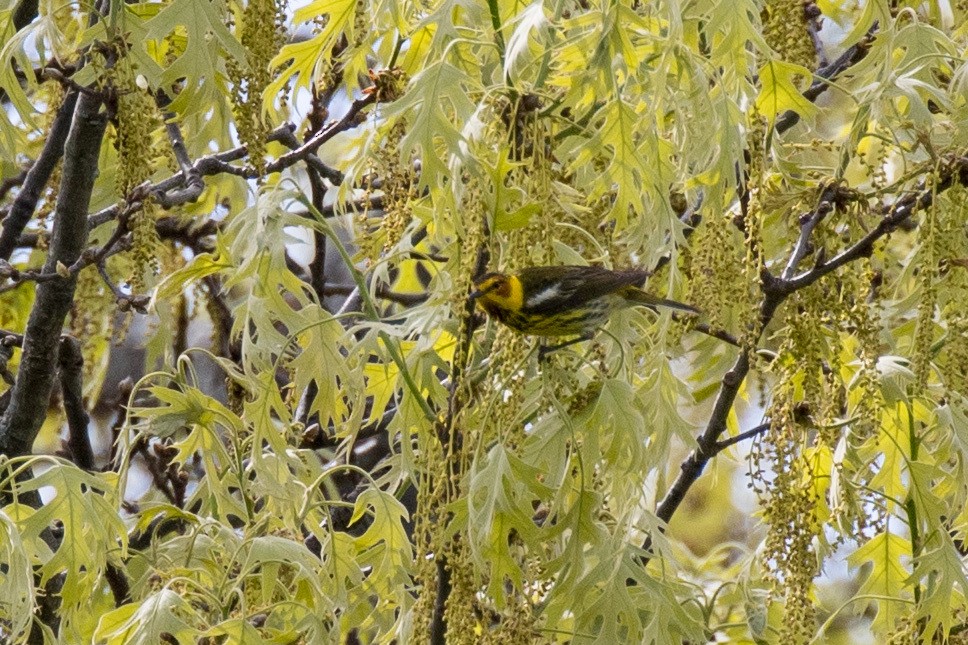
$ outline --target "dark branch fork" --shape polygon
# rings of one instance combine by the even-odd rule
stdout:
[[[0,231],[0,260],[9,260],[16,247],[20,235],[30,220],[58,161],[62,158],[65,144],[73,119],[79,93],[73,92],[67,95],[58,110],[41,153],[26,174],[22,186],[7,215],[2,221],[2,231]]]
[[[917,190],[881,208],[882,218],[868,234],[829,260],[820,249],[812,268],[797,273],[799,266],[810,252],[812,233],[824,218],[833,211],[843,195],[839,186],[833,183],[822,188],[815,210],[801,216],[799,237],[784,268],[778,277],[765,268],[760,276],[764,296],[759,313],[761,331],[772,320],[778,308],[789,295],[812,284],[849,262],[872,255],[876,242],[907,222],[914,213],[929,206],[938,194],[956,184],[968,186],[968,157],[954,157],[947,160],[933,185],[924,180]],[[726,430],[726,421],[751,366],[748,350],[743,349],[732,367],[724,376],[706,428],[697,440],[697,446],[681,465],[680,473],[656,509],[656,516],[665,523],[669,522],[691,487],[699,478],[710,459],[734,444],[766,432],[770,423],[765,423],[731,438],[719,439]],[[830,87],[829,81],[843,73],[866,56],[877,29],[876,23],[860,42],[849,48],[837,59],[817,72],[817,79],[803,94],[809,100],[814,101]],[[800,118],[796,112],[786,112],[775,122],[774,131],[782,134],[798,123]],[[641,559],[644,565],[649,561],[652,540],[649,536],[642,545],[646,553]]]
[[[764,329],[773,318],[778,308],[788,296],[815,283],[823,277],[850,262],[872,254],[876,242],[905,223],[916,212],[931,205],[937,195],[955,185],[968,186],[968,157],[950,158],[942,169],[935,183],[922,182],[920,189],[882,208],[882,219],[868,234],[829,260],[819,259],[811,269],[795,275],[796,267],[805,255],[810,235],[822,218],[832,210],[831,201],[822,196],[815,210],[801,217],[801,234],[781,277],[776,277],[765,268],[761,277],[764,296],[760,309],[760,329]],[[726,430],[726,420],[751,366],[748,351],[742,351],[733,366],[724,376],[712,413],[704,431],[697,440],[698,445],[682,464],[679,475],[657,508],[656,515],[664,522],[668,522],[679,507],[689,489],[702,473],[707,463],[721,451],[737,442],[766,431],[770,424],[764,424],[735,437],[722,440],[718,439]],[[651,537],[643,545],[647,551],[651,546]],[[828,188],[821,193],[829,197]],[[649,554],[642,559],[647,562]]]
[[[24,335],[23,351],[16,381],[11,390],[10,402],[0,420],[0,453],[13,457],[28,454],[45,415],[54,376],[58,353],[58,344],[64,320],[72,304],[76,280],[72,279],[45,282],[38,285],[35,302]],[[55,273],[58,267],[72,265],[80,256],[87,238],[86,229],[87,210],[96,175],[100,145],[107,119],[100,111],[100,100],[86,93],[78,99],[72,125],[65,144],[63,177],[54,217],[54,232],[44,269],[44,273]]]
[[[130,248],[130,238],[127,234],[126,221],[150,200],[168,208],[195,201],[200,197],[205,187],[202,177],[225,173],[251,178],[258,176],[255,168],[234,166],[229,162],[244,158],[248,151],[242,146],[200,158],[192,163],[188,156],[180,130],[176,123],[168,122],[166,128],[180,171],[160,182],[139,186],[125,202],[108,207],[88,218],[88,231],[114,219],[119,220],[119,224],[105,244],[100,249],[88,249],[67,268],[67,274],[62,271],[18,271],[0,266],[8,281],[0,287],[0,293],[16,288],[24,281],[43,283],[76,276],[84,267],[94,264],[102,268],[105,258]],[[72,112],[65,117],[63,137],[59,137],[56,122],[45,151],[27,174],[25,184],[0,233],[0,260],[8,259],[14,248],[33,240],[28,236],[22,236],[22,232],[33,211],[54,164],[61,155]],[[353,103],[343,118],[328,125],[301,146],[293,134],[294,124],[288,123],[274,129],[267,141],[278,141],[294,149],[268,165],[267,172],[279,172],[303,160],[321,175],[335,182],[342,182],[342,174],[328,167],[315,155],[315,151],[324,143],[340,132],[355,125],[363,109],[375,102],[370,95]],[[108,280],[107,285],[117,294],[118,289]],[[22,210],[26,216],[18,215]]]

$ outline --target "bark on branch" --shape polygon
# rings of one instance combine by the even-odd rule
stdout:
[[[815,224],[830,210],[830,200],[821,198],[815,211],[802,216],[801,235],[781,276],[777,278],[765,269],[761,278],[764,297],[760,307],[760,329],[764,329],[773,318],[778,308],[789,295],[812,284],[847,263],[872,254],[875,243],[900,226],[918,211],[931,205],[938,194],[955,185],[968,186],[968,157],[957,157],[948,160],[934,182],[923,181],[918,190],[882,208],[882,219],[868,234],[829,260],[817,262],[812,268],[798,275],[793,274],[798,263],[803,257]],[[742,351],[733,366],[723,377],[715,404],[705,429],[697,441],[697,446],[682,464],[679,475],[657,508],[656,515],[664,522],[669,522],[690,489],[713,457],[734,442],[718,439],[726,431],[726,422],[740,389],[751,367],[748,352]],[[750,436],[765,431],[768,426],[764,424],[750,431]],[[648,551],[651,547],[651,537],[642,546]],[[642,561],[647,562],[650,556],[646,555]]]
[[[82,469],[89,471],[95,469],[94,456],[89,433],[89,416],[86,411],[83,399],[83,358],[80,342],[72,336],[65,335],[61,337],[59,355],[61,389],[63,394],[63,403],[68,425],[68,446],[73,462]]]
[[[78,93],[72,91],[65,98],[54,120],[41,153],[28,172],[20,191],[13,203],[0,231],[0,260],[9,260],[13,252],[17,248],[20,235],[30,220],[57,163],[62,157],[78,98]]]
[[[0,453],[11,457],[29,454],[37,433],[45,418],[58,360],[58,348],[64,321],[72,305],[76,282],[73,276],[67,279],[40,283],[37,288],[36,297],[24,336],[23,351],[16,384],[12,387],[10,403],[0,420]],[[65,148],[63,174],[55,211],[50,251],[44,266],[44,272],[56,272],[58,265],[69,266],[79,259],[87,241],[87,213],[98,168],[98,158],[107,118],[100,111],[101,101],[93,95],[85,95],[79,98]]]

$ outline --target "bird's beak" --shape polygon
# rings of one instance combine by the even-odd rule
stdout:
[[[484,292],[480,290],[474,290],[469,296],[469,297],[471,301],[475,301],[480,297],[484,295]]]

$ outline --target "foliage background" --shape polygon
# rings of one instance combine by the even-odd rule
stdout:
[[[968,182],[968,4],[959,2],[564,1],[218,0],[82,3],[8,0],[0,4],[0,222],[0,488],[0,635],[11,642],[658,642],[958,641],[966,631],[965,511],[968,372],[965,186]],[[698,305],[698,321],[636,309],[619,313],[595,340],[537,361],[537,342],[480,320],[468,299],[472,278],[485,269],[562,263],[648,268],[650,290]],[[735,506],[735,480],[755,495],[755,518]],[[122,381],[120,340],[144,348]]]

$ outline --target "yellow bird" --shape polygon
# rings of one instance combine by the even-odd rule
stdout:
[[[514,274],[488,273],[475,280],[471,297],[490,317],[523,334],[556,337],[575,335],[581,337],[564,345],[591,338],[615,310],[629,306],[642,305],[652,308],[662,306],[695,314],[699,311],[688,305],[654,296],[641,289],[650,273],[639,270],[626,270],[614,271],[599,267],[581,266],[541,266],[526,268]]]

